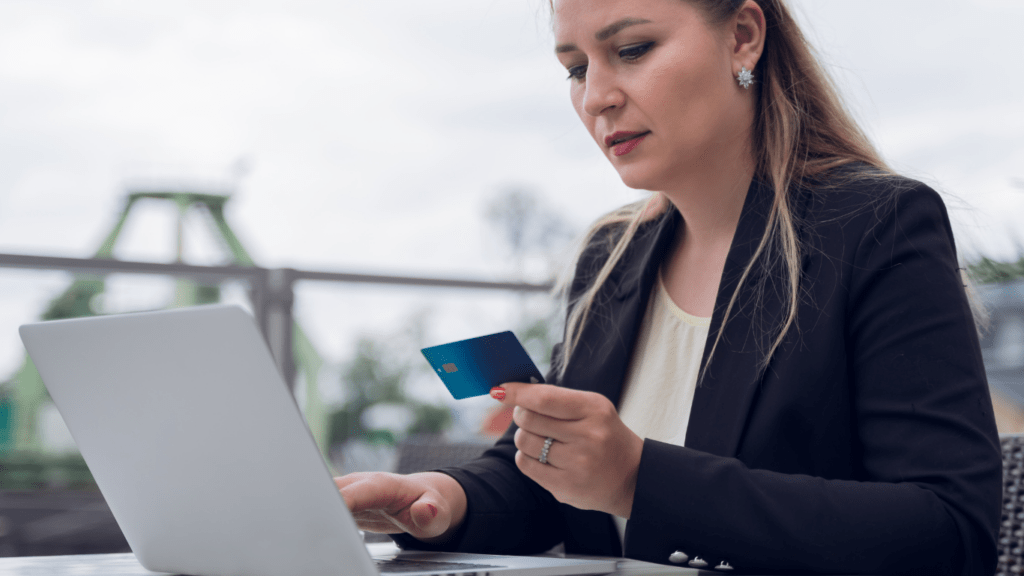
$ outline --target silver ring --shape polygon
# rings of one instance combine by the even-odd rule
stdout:
[[[550,437],[547,437],[544,442],[538,461],[542,464],[548,464],[548,456],[551,446],[554,441],[554,439]]]

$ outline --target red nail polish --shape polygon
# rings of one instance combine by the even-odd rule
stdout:
[[[428,504],[428,507],[430,511],[432,517],[436,517],[438,512],[437,507],[432,504]]]
[[[491,397],[498,400],[504,400],[506,393],[505,389],[501,387],[493,387],[490,392]]]

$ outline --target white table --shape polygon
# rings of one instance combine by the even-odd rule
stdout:
[[[0,576],[152,576],[163,573],[150,572],[140,565],[133,554],[110,554],[0,558]],[[618,568],[613,574],[617,576],[695,576],[700,572],[696,569],[679,568],[627,559],[619,559]],[[379,555],[398,550],[392,543],[367,545],[373,555]]]

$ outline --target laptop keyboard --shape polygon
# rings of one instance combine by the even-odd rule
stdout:
[[[431,572],[442,574],[453,572],[463,572],[468,570],[481,569],[501,568],[501,566],[456,562],[446,562],[419,560],[392,559],[388,560],[375,560],[378,569],[382,574],[416,572]]]

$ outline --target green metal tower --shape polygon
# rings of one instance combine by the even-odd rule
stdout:
[[[115,225],[93,257],[99,259],[114,259],[113,252],[127,220],[137,202],[144,200],[172,202],[177,211],[176,262],[182,262],[186,218],[198,212],[224,247],[230,265],[251,267],[256,265],[224,218],[224,206],[230,196],[181,192],[143,191],[130,193]],[[5,456],[42,453],[45,449],[40,440],[38,419],[40,412],[50,400],[36,369],[27,354],[23,365],[9,381],[0,386],[0,470]],[[326,452],[328,418],[318,390],[319,373],[323,364],[322,358],[297,322],[293,327],[293,345],[295,364],[305,389],[304,413],[321,449]],[[71,318],[96,315],[96,299],[106,290],[104,277],[96,275],[78,275],[69,287],[52,301],[41,317],[45,320]],[[214,303],[220,300],[220,286],[180,278],[175,281],[174,297],[167,307],[181,307]]]

